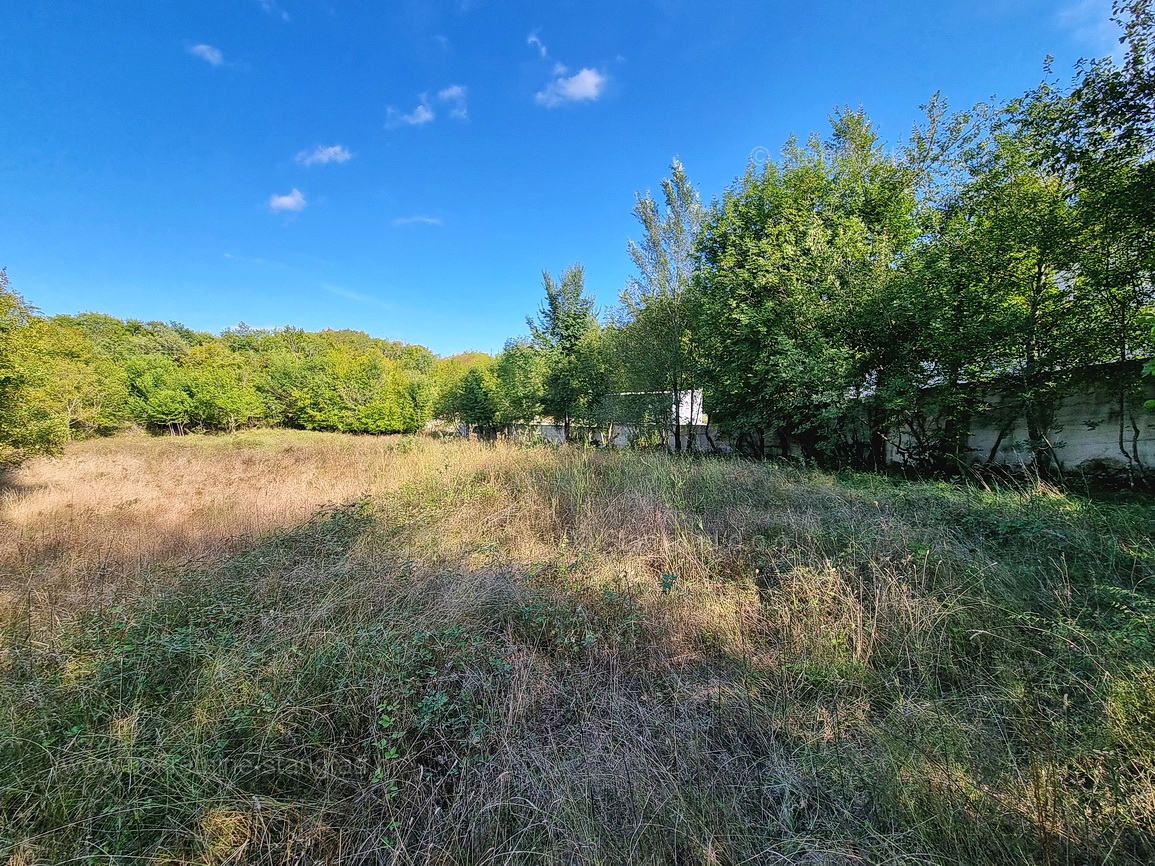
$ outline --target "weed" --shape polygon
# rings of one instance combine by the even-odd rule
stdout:
[[[74,444],[59,462],[34,461],[10,476],[0,504],[0,589],[7,603],[0,639],[0,861],[198,863],[720,863],[789,862],[1146,863],[1155,857],[1155,665],[1155,518],[1146,502],[1087,500],[1045,489],[982,489],[724,460],[679,460],[651,451],[639,453],[278,432],[175,440],[128,438]]]

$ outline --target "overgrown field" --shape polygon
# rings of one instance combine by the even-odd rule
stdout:
[[[73,444],[60,461],[35,461],[3,478],[0,498],[0,863],[333,864],[1149,863],[1155,860],[1155,507],[1141,502],[1091,502],[1042,488],[998,491],[733,461],[430,440],[270,432],[223,437],[123,438]]]

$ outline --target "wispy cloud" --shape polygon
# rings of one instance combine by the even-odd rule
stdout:
[[[533,31],[527,38],[527,44],[534,47],[538,50],[540,57],[544,59],[548,57],[548,51],[547,47],[538,35],[540,31]]]
[[[450,117],[462,120],[467,119],[468,115],[466,98],[468,89],[461,85],[452,85],[439,91],[438,96],[439,100],[450,104]]]
[[[209,63],[210,65],[218,67],[224,65],[225,61],[223,53],[219,49],[207,44],[202,43],[191,46],[188,50],[188,53]]]
[[[437,116],[428,93],[420,93],[419,104],[410,112],[403,112],[392,106],[387,107],[386,126],[392,128],[403,126],[420,126],[433,122]],[[448,106],[448,117],[460,120],[468,119],[467,97],[468,93],[466,86],[454,84],[436,91],[435,100]]]
[[[567,75],[568,70],[559,64],[554,71],[555,78],[542,90],[535,94],[535,101],[540,105],[551,108],[570,102],[596,101],[603,93],[608,80],[606,75],[593,68],[584,68],[572,75]]]
[[[1112,10],[1111,0],[1076,0],[1061,8],[1057,13],[1060,26],[1072,34],[1073,38],[1097,56],[1113,56],[1118,60],[1122,58],[1123,50],[1119,42],[1120,28],[1111,20]]]
[[[346,162],[353,158],[353,153],[342,145],[337,144],[327,146],[319,145],[311,150],[303,150],[296,155],[295,161],[303,165],[308,166],[317,164],[340,163]]]
[[[427,216],[418,215],[417,216],[403,217],[396,218],[392,221],[393,227],[400,227],[414,225],[423,225],[442,226],[442,219]]]
[[[340,286],[326,283],[320,287],[326,292],[333,295],[355,301],[359,303],[390,309],[391,305],[377,298],[357,292],[349,290]]]
[[[222,253],[225,259],[263,266],[271,263],[262,258],[257,258],[241,256],[228,252]]]
[[[277,17],[286,22],[291,20],[289,14],[284,10],[273,0],[258,0],[259,5],[264,12],[270,16]]]
[[[268,202],[269,208],[275,212],[300,212],[306,207],[307,203],[305,196],[300,190],[294,188],[290,193],[282,195],[272,195]]]
[[[426,95],[422,94],[420,98],[420,102],[413,111],[406,113],[401,112],[390,105],[387,110],[387,126],[393,127],[405,125],[418,126],[432,122],[436,117],[435,113],[429,105]]]

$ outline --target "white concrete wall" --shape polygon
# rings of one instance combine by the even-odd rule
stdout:
[[[1143,401],[1155,399],[1155,381],[1145,381],[1143,395],[1131,401],[1121,414],[1118,395],[1105,368],[1089,370],[1058,407],[1052,428],[1047,433],[1064,471],[1092,470],[1110,472],[1127,470],[1127,457],[1119,446],[1120,418],[1123,423],[1123,446],[1147,469],[1155,470],[1155,412],[1144,409]],[[995,390],[987,396],[988,410],[973,417],[968,444],[973,462],[986,463],[994,447],[993,463],[1020,468],[1032,464],[1033,455],[1027,445],[1028,436],[1024,419],[1019,417],[1012,428],[999,439],[999,422],[1015,409]],[[618,424],[608,429],[571,427],[571,436],[578,441],[586,439],[600,445],[629,447],[636,431],[632,425]],[[683,446],[701,452],[730,452],[734,448],[721,434],[705,425],[683,427]],[[554,443],[563,442],[563,427],[555,424],[535,424],[519,428],[524,434]],[[900,447],[888,446],[888,455],[891,462],[902,463],[901,446],[912,441],[908,431],[891,431],[891,440]],[[672,434],[667,437],[667,446],[673,448]],[[1134,440],[1136,426],[1139,439]]]
[[[1109,471],[1127,469],[1128,457],[1120,447],[1120,421],[1123,426],[1123,446],[1143,467],[1155,469],[1155,413],[1144,408],[1144,400],[1155,399],[1155,382],[1145,381],[1142,396],[1131,396],[1122,410],[1116,384],[1111,381],[1108,367],[1090,370],[1081,382],[1075,383],[1057,407],[1052,425],[1046,434],[1064,471],[1086,469]],[[1015,467],[1029,466],[1033,461],[1025,419],[1020,415],[1000,438],[1000,426],[1008,416],[1015,415],[1015,405],[995,390],[986,397],[988,409],[972,418],[968,442],[972,462],[985,463],[990,459],[996,464]],[[907,431],[892,431],[891,439],[901,447],[912,439]],[[894,462],[901,462],[900,449],[891,447],[889,457]]]
[[[1053,426],[1046,435],[1055,448],[1055,452],[1064,469],[1076,469],[1096,464],[1125,466],[1127,458],[1119,443],[1120,420],[1123,424],[1123,447],[1144,466],[1155,467],[1155,412],[1145,411],[1141,401],[1135,401],[1121,412],[1118,395],[1110,393],[1108,388],[1091,387],[1072,394],[1063,400],[1056,412]],[[1028,465],[1033,458],[1026,444],[1028,436],[1024,420],[1020,417],[999,444],[994,462],[1006,465]],[[969,444],[976,460],[985,461],[995,445],[999,431],[993,424],[984,423],[984,415],[973,422]],[[997,396],[989,400],[993,410],[987,417],[996,418],[1004,404]],[[1139,432],[1137,443],[1134,440],[1136,426]]]

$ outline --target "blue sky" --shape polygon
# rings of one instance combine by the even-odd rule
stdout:
[[[776,153],[788,135],[822,131],[836,105],[864,106],[889,142],[904,140],[927,98],[938,89],[959,109],[992,96],[1013,97],[1039,81],[1047,54],[1065,78],[1077,58],[1115,50],[1108,0],[806,0],[598,0],[516,3],[497,0],[22,0],[0,4],[0,261],[15,288],[46,313],[96,310],[127,318],[173,320],[213,332],[232,325],[357,328],[378,336],[425,344],[438,353],[499,349],[541,302],[541,273],[581,261],[600,306],[611,305],[630,272],[625,241],[635,233],[634,192],[656,187],[676,154],[707,200],[723,192],[759,147]]]

